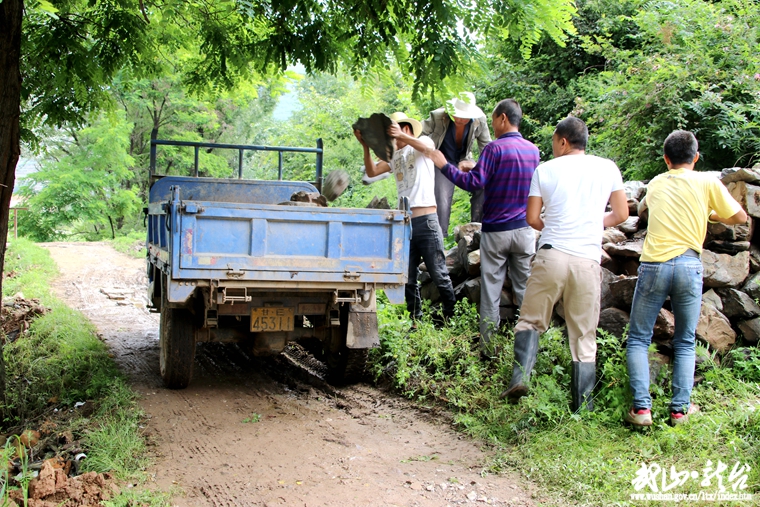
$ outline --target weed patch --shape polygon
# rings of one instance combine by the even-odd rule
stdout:
[[[147,254],[147,250],[145,246],[146,237],[144,231],[134,231],[125,236],[121,236],[109,241],[115,250],[135,258],[145,258]]]
[[[140,483],[144,480],[145,458],[145,442],[140,432],[140,422],[144,416],[137,405],[136,398],[110,356],[106,347],[97,337],[94,327],[78,312],[67,307],[52,296],[48,283],[56,273],[55,265],[46,251],[25,240],[19,239],[10,243],[6,259],[6,271],[14,274],[4,280],[4,296],[16,295],[23,291],[25,297],[38,298],[50,311],[34,319],[28,329],[22,329],[14,341],[5,343],[3,349],[6,377],[6,391],[0,405],[3,415],[0,431],[10,434],[2,459],[12,464],[0,479],[0,505],[6,505],[9,498],[25,499],[29,484],[37,472],[30,472],[29,464],[33,459],[39,471],[41,464],[55,458],[68,473],[85,475],[70,478],[69,486],[90,482],[107,486],[107,481],[98,475],[107,472],[117,479]],[[104,505],[115,506],[130,505],[163,506],[168,504],[168,495],[141,491],[136,488],[111,497]],[[29,428],[36,430],[23,432],[20,439],[14,436]]]
[[[487,363],[480,360],[477,347],[478,321],[475,305],[459,302],[453,324],[439,331],[428,321],[419,322],[414,331],[402,307],[390,305],[381,298],[378,311],[381,345],[369,358],[376,378],[385,378],[402,394],[421,403],[443,403],[454,412],[455,424],[464,432],[492,443],[497,452],[487,471],[515,469],[542,487],[553,504],[606,505],[638,505],[632,497],[643,467],[659,466],[667,483],[670,473],[697,472],[700,480],[688,480],[677,488],[678,493],[695,494],[719,491],[716,475],[709,484],[701,482],[722,463],[729,467],[723,474],[723,488],[741,487],[739,479],[728,480],[733,466],[751,465],[740,474],[746,477],[746,489],[737,491],[760,496],[760,472],[755,465],[760,462],[760,357],[754,352],[735,357],[732,368],[719,366],[702,346],[697,352],[703,359],[696,373],[701,380],[694,388],[693,401],[703,407],[703,413],[684,426],[669,427],[670,372],[664,367],[652,384],[654,426],[646,432],[636,431],[622,424],[623,413],[631,406],[624,346],[620,338],[601,332],[598,338],[597,381],[594,392],[595,411],[575,414],[570,411],[570,376],[571,358],[563,328],[550,328],[540,339],[540,348],[529,395],[514,406],[498,398],[512,377],[512,333],[510,328],[494,335],[498,356]]]

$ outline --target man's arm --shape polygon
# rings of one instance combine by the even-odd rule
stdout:
[[[709,220],[715,222],[720,222],[724,224],[731,225],[737,225],[746,223],[748,217],[745,211],[742,209],[732,216],[728,218],[723,218],[718,215],[715,211],[712,211],[709,217]]]
[[[402,141],[416,150],[425,156],[430,158],[434,151],[436,151],[435,148],[428,145],[418,138],[409,135],[402,131],[400,127],[397,123],[393,123],[388,129],[388,133],[391,137],[402,140]]]
[[[605,213],[603,223],[604,227],[609,227],[617,225],[628,219],[629,213],[627,198],[624,190],[613,191],[610,195],[609,201],[612,209],[612,211]]]
[[[543,205],[543,201],[541,197],[535,196],[529,196],[528,198],[526,210],[526,221],[532,228],[538,231],[542,231],[544,229],[545,225],[540,215]]]
[[[429,156],[433,162],[441,171],[444,176],[457,186],[468,191],[473,191],[483,189],[488,178],[489,170],[489,158],[482,155],[477,164],[471,170],[463,171],[453,165],[448,163],[444,155],[439,150],[435,150]]]
[[[390,167],[388,163],[380,160],[376,165],[371,155],[369,148],[363,140],[359,130],[354,130],[354,134],[363,147],[363,156],[366,175],[372,178],[380,175],[384,173],[390,172]]]

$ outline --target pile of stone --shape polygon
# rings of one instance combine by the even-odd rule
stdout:
[[[760,169],[730,168],[712,174],[723,182],[748,213],[749,219],[746,224],[733,226],[709,223],[702,256],[704,282],[701,314],[697,331],[697,339],[713,351],[723,354],[740,345],[756,346],[760,338],[760,231],[755,232],[755,220],[760,219]],[[638,215],[639,204],[646,194],[646,183],[633,181],[625,184],[630,216],[626,222],[605,230],[603,238],[601,309],[599,328],[621,337],[628,323],[646,231],[646,214]],[[457,245],[446,253],[446,262],[458,298],[480,303],[480,224],[470,223],[455,228],[454,235]],[[654,339],[666,363],[674,330],[674,319],[668,299],[660,312],[654,331]],[[500,307],[503,321],[513,319],[516,311],[509,280],[506,276]],[[424,270],[420,277],[422,296],[434,302],[439,299],[438,290]],[[554,314],[561,319],[564,313],[559,303]]]

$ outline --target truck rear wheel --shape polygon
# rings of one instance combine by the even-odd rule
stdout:
[[[160,373],[166,387],[173,389],[182,389],[187,387],[191,381],[195,352],[195,340],[192,315],[188,310],[169,308],[165,298],[161,308],[160,321]]]
[[[343,304],[340,311],[340,326],[332,329],[331,339],[325,348],[325,360],[327,367],[327,380],[334,384],[346,384],[355,383],[362,380],[365,372],[368,355],[368,349],[351,349],[346,346],[346,341],[348,326],[348,305]]]

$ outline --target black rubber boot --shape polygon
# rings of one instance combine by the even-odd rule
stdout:
[[[595,362],[574,362],[572,364],[571,377],[572,411],[576,412],[585,405],[588,411],[593,411],[593,391],[596,381],[596,366]]]
[[[539,334],[537,330],[530,329],[516,332],[514,343],[514,353],[513,374],[508,388],[501,394],[500,398],[509,398],[510,401],[516,402],[522,397],[527,395],[529,378],[536,361],[539,339]]]

